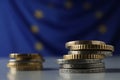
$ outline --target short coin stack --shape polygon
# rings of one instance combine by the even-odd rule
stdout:
[[[112,56],[112,52],[114,51],[114,47],[111,45],[107,45],[105,42],[101,41],[94,41],[96,40],[91,41],[87,40],[89,41],[71,41],[66,43],[66,49],[67,47],[70,51],[69,50],[68,55],[64,55],[63,58],[64,59],[60,59],[56,60],[58,61],[58,64],[60,64],[60,72],[63,73],[95,73],[104,72],[105,70],[105,65],[103,61],[104,58],[110,56]]]
[[[10,58],[8,65],[7,63],[7,67],[11,68],[9,69],[11,70],[24,71],[31,71],[38,70],[42,70],[43,66],[42,64],[44,61],[44,60],[40,54],[23,54],[13,53],[11,54],[10,55],[11,60]]]

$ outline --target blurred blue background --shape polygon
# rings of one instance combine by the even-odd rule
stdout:
[[[16,53],[39,53],[43,55],[44,56],[60,56],[64,54],[67,54],[67,49],[65,49],[65,44],[67,41],[76,40],[101,40],[106,42],[107,43],[115,46],[115,50],[114,55],[119,55],[120,47],[120,1],[118,0],[0,0],[0,57],[6,57],[11,53],[15,52]]]

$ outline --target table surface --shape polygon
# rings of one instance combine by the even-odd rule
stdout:
[[[44,70],[42,71],[22,71],[14,72],[8,71],[10,70],[6,67],[6,63],[7,64],[9,59],[5,58],[0,58],[0,80],[120,80],[120,56],[116,57],[110,57],[104,60],[106,67],[106,72],[104,73],[87,73],[71,74],[59,73],[59,66],[56,61],[57,58],[52,58],[48,57],[44,58],[46,59],[46,62],[44,64]]]

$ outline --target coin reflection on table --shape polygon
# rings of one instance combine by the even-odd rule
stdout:
[[[59,73],[60,77],[61,77],[60,80],[105,80],[105,73],[91,73],[93,74],[89,73],[79,74],[80,73],[73,74],[75,73]]]
[[[9,80],[42,80],[43,79],[42,74],[42,72],[38,71],[16,71],[12,72],[14,71],[9,71],[7,75],[8,79]]]

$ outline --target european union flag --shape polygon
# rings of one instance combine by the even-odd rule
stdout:
[[[67,51],[64,46],[67,41],[76,40],[101,40],[106,42],[115,46],[115,54],[119,54],[120,48],[120,1],[118,0],[0,0],[0,56],[6,56],[10,53],[14,52],[25,53],[39,53],[45,56],[57,56],[65,54],[67,54]]]

